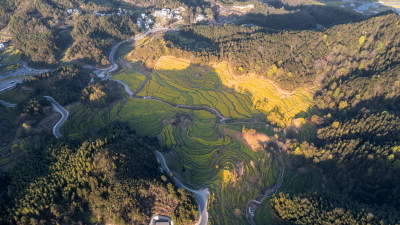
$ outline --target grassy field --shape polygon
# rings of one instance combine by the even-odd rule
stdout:
[[[21,53],[20,51],[15,49],[12,46],[8,46],[4,51],[0,51],[0,64],[14,64],[18,63],[21,59]]]
[[[10,103],[17,104],[26,101],[29,97],[31,93],[32,92],[22,90],[19,88],[14,88],[14,89],[4,92],[3,91],[0,95],[0,100],[3,100]]]
[[[264,199],[260,205],[255,214],[254,219],[257,225],[271,225],[275,224],[272,218],[270,211],[271,210],[270,199],[266,198],[267,199]]]
[[[129,72],[126,72],[113,76],[114,79],[120,80],[127,84],[130,88],[133,91],[138,89],[145,79],[146,78],[145,76],[138,73],[131,71],[127,71]]]
[[[162,57],[157,63],[155,67],[155,71],[152,75],[152,79],[147,83],[145,87],[137,96],[153,96],[170,103],[188,105],[207,106],[217,109],[224,117],[231,118],[248,118],[255,114],[262,113],[253,107],[252,102],[250,97],[244,94],[237,93],[230,89],[223,86],[220,79],[212,68],[202,67],[196,66],[191,64],[187,61],[170,57]]]
[[[228,125],[222,125],[216,124],[210,113],[204,112],[195,112],[191,118],[182,117],[178,119],[164,128],[160,136],[161,141],[169,150],[165,155],[170,168],[176,175],[187,184],[197,187],[208,187],[211,193],[209,207],[209,212],[212,216],[210,219],[210,224],[241,224],[245,223],[245,208],[248,200],[257,196],[261,191],[274,184],[278,173],[278,164],[266,152],[255,152],[250,149],[235,137],[236,130],[230,129]]]
[[[301,89],[296,90],[290,93],[282,90],[270,81],[261,77],[254,75],[249,75],[235,76],[230,73],[227,63],[220,63],[213,66],[213,67],[224,85],[240,93],[248,93],[251,97],[253,107],[262,111],[267,114],[270,121],[282,126],[287,125],[291,123],[291,119],[296,117],[296,115],[302,112],[306,112],[313,102],[311,94]]]

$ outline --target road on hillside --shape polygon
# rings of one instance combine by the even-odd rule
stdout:
[[[56,101],[51,97],[49,96],[44,96],[47,100],[51,102],[54,109],[62,115],[62,117],[53,128],[53,134],[54,134],[56,138],[58,138],[62,137],[62,134],[60,133],[60,129],[67,119],[69,115],[69,112],[64,108]]]
[[[97,76],[103,79],[106,79],[106,73],[111,73],[117,70],[118,66],[115,62],[114,57],[115,59],[115,54],[119,47],[124,43],[130,42],[133,41],[138,41],[142,39],[148,35],[154,32],[163,31],[167,31],[178,30],[180,29],[160,28],[156,28],[154,29],[148,30],[148,31],[144,33],[129,39],[121,41],[113,47],[110,53],[109,58],[110,66],[106,68],[99,68],[89,65],[85,65],[84,68],[92,69],[95,71],[93,71],[96,75]]]
[[[157,221],[161,220],[170,222],[171,225],[173,225],[174,224],[171,218],[166,216],[160,215],[154,215],[151,219],[149,225],[155,225],[156,221]]]
[[[21,67],[13,71],[7,72],[9,73],[0,74],[0,93],[16,86],[16,84],[21,83],[22,83],[24,79],[32,75],[43,73],[44,73],[52,70],[48,69],[36,69],[29,67],[25,61],[21,61],[19,62],[23,65]],[[11,78],[14,77],[16,78]]]
[[[197,224],[200,225],[206,225],[208,221],[207,203],[209,192],[207,188],[206,188],[202,190],[194,190],[186,186],[179,181],[172,173],[168,167],[165,160],[164,156],[158,151],[156,151],[156,156],[161,166],[162,170],[169,174],[174,181],[177,186],[186,190],[189,192],[193,193],[198,203],[199,211],[199,220]]]
[[[2,105],[6,107],[12,108],[16,107],[16,104],[9,103],[2,100],[0,100],[0,105]]]

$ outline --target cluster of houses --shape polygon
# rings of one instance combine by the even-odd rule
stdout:
[[[154,22],[149,16],[144,13],[143,12],[137,20],[137,27],[138,25],[139,29],[143,29],[148,30],[150,29],[150,25],[154,24]]]
[[[130,9],[129,11],[125,9],[118,8],[118,10],[115,14],[118,16],[126,15],[127,14],[132,15],[132,11]],[[114,14],[112,13],[107,13],[95,11],[92,13],[97,16],[111,16]],[[72,9],[68,9],[67,12],[70,15],[79,13],[82,11],[78,8],[74,8]]]
[[[118,10],[117,15],[120,16],[128,14],[131,15],[132,13],[132,12],[130,9],[129,11],[125,9],[118,8]]]
[[[0,42],[0,50],[5,49],[7,46],[7,44],[2,42]]]
[[[174,19],[181,20],[183,18],[181,14],[181,9],[179,8],[172,11],[170,9],[165,8],[160,10],[155,10],[154,15],[154,16],[162,19],[163,20],[170,20],[174,18]]]
[[[80,9],[74,8],[72,9],[68,9],[67,12],[69,15],[76,14],[80,12]]]
[[[206,20],[206,17],[202,14],[197,14],[195,19],[197,23],[198,22],[201,21]]]
[[[118,16],[128,15],[132,15],[132,11],[130,9],[129,11],[125,9],[118,8],[118,12],[115,14]],[[103,16],[101,17],[107,16],[109,17],[113,15],[112,13],[106,13],[95,11],[94,10],[93,14],[99,16]]]

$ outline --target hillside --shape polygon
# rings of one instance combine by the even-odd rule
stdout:
[[[42,151],[40,155],[22,160],[9,172],[2,176],[1,207],[1,223],[33,224],[38,223],[67,223],[71,224],[82,223],[147,224],[153,214],[167,215],[174,219],[176,224],[194,224],[197,217],[197,207],[194,203],[194,196],[181,189],[175,188],[165,176],[161,174],[149,139],[139,137],[125,125],[116,123],[108,126],[106,130],[102,130],[97,138],[89,139],[81,143],[71,143],[61,142],[55,143]]]
[[[137,45],[135,50],[129,54],[128,59],[141,62],[148,68],[152,69],[157,79],[150,82],[138,96],[155,96],[165,101],[177,104],[204,105],[217,109],[225,116],[231,119],[226,124],[249,117],[224,110],[217,102],[228,102],[217,96],[207,96],[220,85],[250,97],[249,108],[260,110],[269,122],[283,128],[288,140],[279,139],[284,147],[289,170],[299,170],[308,175],[313,170],[303,168],[318,168],[325,179],[318,184],[324,186],[315,194],[309,193],[310,189],[296,188],[301,185],[290,181],[300,175],[287,175],[283,189],[292,196],[277,196],[271,200],[271,211],[276,219],[301,224],[309,219],[305,214],[294,215],[284,204],[290,204],[294,207],[306,207],[297,198],[322,198],[316,202],[310,202],[309,208],[316,204],[333,204],[348,210],[339,212],[333,221],[344,215],[352,215],[353,221],[381,222],[392,224],[399,220],[397,195],[399,162],[397,129],[399,92],[399,54],[397,50],[399,30],[398,15],[388,14],[355,23],[334,26],[321,32],[309,31],[271,33],[262,28],[253,28],[234,26],[190,26],[179,31],[157,36]],[[200,87],[201,96],[186,97],[186,93]],[[174,161],[181,157],[182,151],[177,149],[173,155]],[[361,207],[373,214],[373,218],[366,214],[358,214]],[[320,208],[322,214],[329,215],[331,208]],[[202,80],[197,86],[193,85],[195,78]],[[385,207],[390,213],[389,217],[381,208]],[[338,202],[333,201],[331,195],[337,196]],[[346,199],[354,201],[351,205]],[[319,222],[327,220],[319,218]],[[167,90],[166,83],[170,86]]]
[[[370,16],[308,0],[241,1],[233,0],[194,1],[190,0],[114,0],[110,1],[56,0],[7,0],[0,3],[0,38],[7,41],[0,53],[0,224],[148,224],[156,216],[164,216],[176,224],[384,224],[398,224],[400,220],[400,50],[400,16],[392,12],[385,12]]]

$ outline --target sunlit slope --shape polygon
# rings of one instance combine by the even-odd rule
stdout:
[[[202,67],[192,64],[188,61],[171,57],[161,57],[156,64],[152,75],[152,79],[147,83],[145,87],[138,95],[139,97],[150,96],[155,97],[164,101],[175,104],[187,105],[206,106],[217,109],[224,117],[231,118],[246,118],[261,112],[254,109],[251,97],[245,94],[237,93],[223,85],[220,79],[212,67]]]
[[[286,124],[290,123],[292,118],[293,118],[299,113],[307,111],[313,102],[311,94],[305,91],[300,88],[292,92],[283,91],[269,80],[253,74],[249,75],[235,76],[230,73],[227,63],[220,63],[213,66],[213,67],[224,85],[230,88],[234,88],[234,90],[240,93],[246,93],[250,94],[254,108],[261,110],[269,115],[269,119],[274,122],[277,120],[283,120],[282,122]]]
[[[120,80],[125,83],[129,86],[131,90],[137,90],[146,78],[145,76],[135,72],[129,71],[128,72],[124,72],[120,74],[113,76],[114,79]]]
[[[189,105],[204,105],[217,109],[224,116],[230,118],[242,118],[251,117],[252,114],[261,112],[268,115],[268,119],[283,126],[291,123],[291,119],[301,112],[307,112],[310,107],[313,103],[311,92],[300,88],[290,93],[282,90],[270,81],[266,79],[253,74],[251,75],[235,76],[230,73],[227,63],[223,63],[215,64],[211,67],[193,65],[189,61],[168,56],[164,56],[159,59],[156,64],[154,69],[153,78],[137,96],[152,96],[171,103]]]

